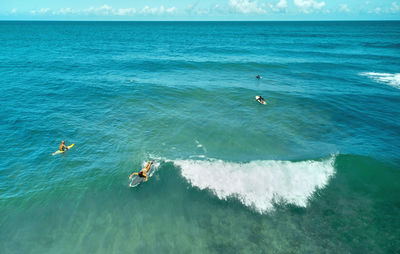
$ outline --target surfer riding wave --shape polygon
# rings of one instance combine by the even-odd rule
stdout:
[[[152,161],[148,161],[146,165],[141,171],[132,173],[129,177],[129,179],[133,179],[131,178],[135,175],[138,175],[140,177],[145,177],[145,181],[149,180],[148,179],[148,175],[146,173],[150,170],[152,163]]]

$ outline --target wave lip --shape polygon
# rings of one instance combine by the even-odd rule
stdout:
[[[335,156],[322,161],[314,161],[310,160],[297,162],[266,160],[252,161],[248,163],[236,163],[213,159],[205,160],[174,160],[173,163],[181,168],[182,175],[191,185],[200,189],[209,189],[220,199],[225,200],[231,197],[235,197],[244,205],[252,208],[261,213],[273,210],[274,203],[281,201],[302,207],[306,207],[309,199],[317,189],[323,188],[328,182],[335,172],[334,166]]]
[[[368,72],[365,72],[360,74],[360,75],[369,77],[369,78],[379,83],[385,84],[389,85],[398,89],[400,89],[400,73],[393,73],[395,74],[387,73]]]

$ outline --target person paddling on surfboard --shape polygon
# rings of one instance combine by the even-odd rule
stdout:
[[[256,100],[262,103],[265,101],[263,97],[262,96],[258,96],[258,98]]]
[[[149,180],[148,179],[148,175],[146,173],[149,171],[152,164],[152,161],[148,161],[146,165],[140,172],[136,172],[132,173],[129,177],[129,179],[133,179],[131,178],[135,175],[138,175],[140,177],[145,177],[145,181]]]
[[[65,145],[65,141],[62,141],[59,147],[60,152],[61,151],[64,151],[70,149]]]

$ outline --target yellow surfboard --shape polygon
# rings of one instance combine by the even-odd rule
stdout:
[[[68,151],[66,150],[62,150],[64,151],[58,150],[51,155],[55,156],[53,155],[64,153],[66,151]],[[71,146],[67,146],[68,149],[69,150],[70,149],[75,145],[73,144],[69,145]]]

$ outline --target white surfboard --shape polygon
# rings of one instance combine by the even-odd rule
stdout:
[[[134,175],[129,185],[131,187],[135,187],[141,183],[145,181],[145,177],[141,177],[137,175]],[[153,161],[149,161],[150,165],[148,166],[149,168],[146,173],[146,176],[147,174],[149,178],[150,177],[154,170],[153,167]]]
[[[260,98],[260,96],[255,96],[255,99],[260,103],[264,105],[268,104],[264,101],[266,100],[259,100]]]

